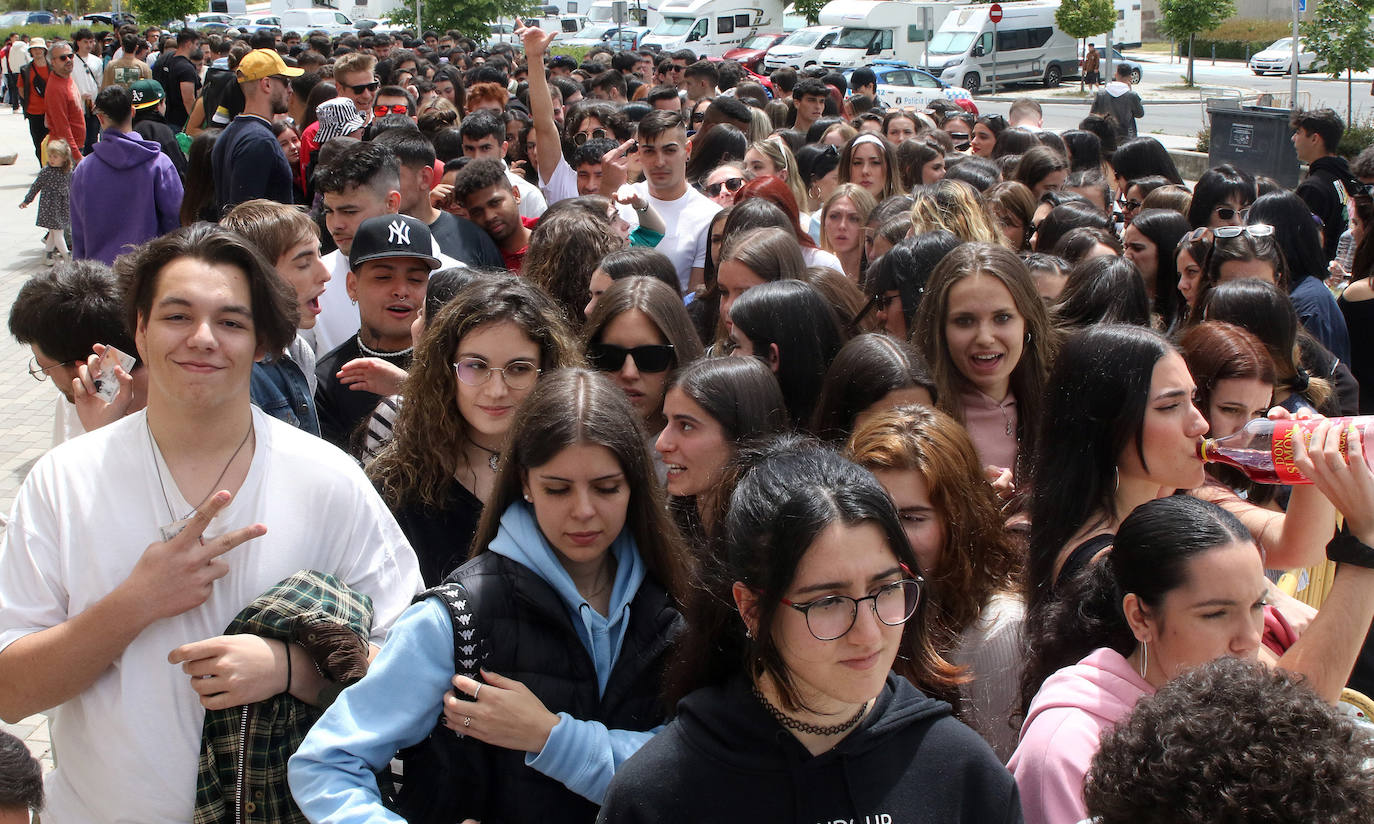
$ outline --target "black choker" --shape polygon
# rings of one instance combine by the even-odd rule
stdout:
[[[760,690],[756,684],[752,688],[753,694],[775,719],[785,728],[809,734],[827,736],[837,735],[848,731],[858,724],[868,706],[868,701],[861,704],[855,715],[845,722],[829,726],[821,726],[812,724],[795,719],[787,715],[770,703]]]

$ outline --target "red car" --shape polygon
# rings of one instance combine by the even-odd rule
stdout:
[[[779,33],[780,34],[759,34],[749,38],[742,46],[729,50],[724,54],[724,58],[737,61],[752,71],[758,72],[764,57],[768,50],[783,39],[787,35]]]
[[[773,85],[771,80],[765,76],[760,74],[754,69],[744,65],[745,76],[741,79],[745,82],[753,82],[763,86],[768,90],[771,95],[773,91]],[[722,62],[728,59],[733,60],[735,58],[708,56],[703,58],[710,62],[717,63]]]

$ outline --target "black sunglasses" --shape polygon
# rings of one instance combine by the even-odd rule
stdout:
[[[355,95],[359,95],[367,91],[375,91],[380,87],[380,82],[376,80],[369,83],[357,85],[348,85]]]
[[[1249,206],[1238,210],[1228,206],[1217,206],[1213,211],[1223,220],[1232,220],[1239,214],[1240,220],[1246,220],[1250,211]]]
[[[627,356],[633,357],[637,371],[648,373],[664,372],[672,366],[675,355],[673,346],[669,344],[646,345],[627,348],[605,343],[590,343],[587,348],[587,359],[599,371],[618,372],[623,366]]]
[[[734,193],[739,191],[745,183],[744,177],[736,177],[707,185],[702,189],[708,198],[714,198],[719,196],[723,188],[729,192]]]
[[[582,146],[590,139],[602,139],[606,137],[606,133],[605,129],[598,128],[593,130],[590,134],[579,132],[574,135],[573,141],[576,146]]]

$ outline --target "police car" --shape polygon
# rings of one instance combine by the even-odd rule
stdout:
[[[932,100],[941,99],[949,100],[970,113],[977,114],[977,109],[970,95],[965,89],[947,84],[932,74],[900,60],[880,60],[867,65],[877,77],[877,96],[882,105],[888,108],[907,107],[925,108]],[[852,69],[845,72],[846,80],[852,75]]]

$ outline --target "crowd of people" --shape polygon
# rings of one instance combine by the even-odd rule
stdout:
[[[687,52],[593,50],[580,61],[550,52],[556,33],[521,26],[520,45],[483,50],[456,33],[212,36],[129,27],[51,44],[13,34],[2,60],[18,94],[42,168],[31,190],[54,265],[24,284],[8,315],[11,334],[32,349],[31,375],[57,386],[54,448],[31,469],[8,517],[0,550],[0,718],[48,714],[57,769],[36,789],[32,765],[0,739],[0,814],[45,805],[43,821],[792,822],[1368,821],[1374,809],[1374,736],[1336,707],[1374,692],[1374,472],[1362,456],[1374,428],[1327,420],[1373,413],[1374,147],[1350,162],[1335,153],[1344,125],[1331,109],[1293,113],[1294,145],[1309,171],[1296,191],[1225,164],[1187,185],[1162,145],[1108,105],[1062,134],[1043,128],[1039,104],[1022,97],[1003,118],[938,100],[922,110],[885,106],[872,71],[778,70],[766,78]],[[1292,427],[1277,485],[1204,457],[1256,418]],[[1276,583],[1284,571],[1328,581],[1323,597],[1298,599]]]

